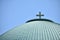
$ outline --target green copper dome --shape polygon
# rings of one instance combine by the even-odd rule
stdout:
[[[40,13],[35,16],[39,16],[39,19],[34,19],[27,21],[24,25],[16,27],[7,32],[0,36],[0,40],[60,40],[60,24],[54,23],[53,21],[46,19],[40,19],[42,18],[40,17],[45,15],[41,14],[41,12],[38,12]]]
[[[31,22],[25,23],[24,25],[16,27],[9,31],[0,36],[0,40],[60,40],[60,25],[53,22],[47,21],[33,21]]]

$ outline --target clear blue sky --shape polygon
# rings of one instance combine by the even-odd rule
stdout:
[[[39,11],[43,12],[41,13],[45,15],[43,18],[46,18],[52,20],[57,23],[60,23],[60,0],[0,0],[0,35],[9,30],[15,27],[16,26],[24,24],[26,21],[34,18],[38,18],[34,15],[38,14]]]

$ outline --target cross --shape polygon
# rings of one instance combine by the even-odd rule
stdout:
[[[38,18],[41,19],[41,16],[45,16],[43,14],[42,15],[40,11],[39,14],[35,15],[40,17]]]

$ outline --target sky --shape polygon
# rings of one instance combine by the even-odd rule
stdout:
[[[36,18],[39,18],[35,16],[37,15],[36,14],[40,13],[39,12],[39,11],[46,16],[42,17],[43,18],[49,19],[57,23],[60,23],[60,0],[0,0],[0,35],[13,28],[17,26],[19,26],[25,24],[26,21]]]

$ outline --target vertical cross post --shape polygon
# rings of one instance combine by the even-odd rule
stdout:
[[[45,16],[43,14],[42,15],[40,11],[39,14],[35,15],[40,17],[38,18],[41,19],[41,16]]]

